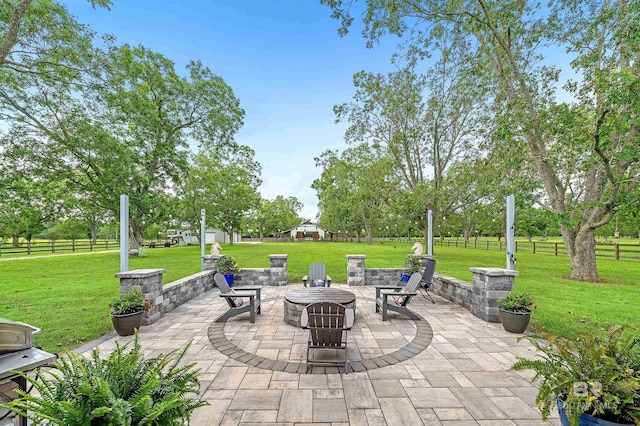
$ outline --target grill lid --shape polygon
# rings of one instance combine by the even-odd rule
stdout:
[[[40,329],[24,323],[9,320],[4,318],[0,318],[0,354],[10,352],[16,351],[32,347],[32,335],[38,333]]]

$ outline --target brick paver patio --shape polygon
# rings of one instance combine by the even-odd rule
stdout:
[[[193,339],[188,361],[197,363],[200,368],[201,396],[212,405],[197,410],[190,423],[196,425],[276,424],[377,425],[558,425],[557,416],[548,423],[542,423],[535,402],[536,389],[529,381],[531,374],[509,371],[517,356],[533,357],[535,352],[527,342],[517,342],[518,336],[505,332],[500,324],[489,324],[475,317],[467,310],[437,297],[435,305],[420,296],[413,299],[410,308],[426,320],[416,322],[391,313],[389,322],[382,322],[380,314],[375,313],[374,288],[332,285],[357,293],[356,323],[349,333],[349,356],[355,371],[345,375],[335,367],[314,366],[311,374],[302,374],[308,332],[284,323],[282,296],[296,284],[285,287],[264,287],[262,313],[252,325],[247,314],[236,316],[225,324],[217,324],[213,321],[228,308],[217,289],[208,292],[169,313],[157,323],[141,329],[140,338],[146,355],[154,355],[174,349]],[[98,344],[106,353],[129,338],[115,337]]]

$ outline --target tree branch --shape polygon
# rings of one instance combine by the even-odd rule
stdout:
[[[8,28],[4,37],[4,43],[0,47],[0,67],[3,67],[7,57],[11,51],[11,49],[17,42],[22,18],[28,7],[32,2],[34,0],[21,0],[19,4],[14,9]]]

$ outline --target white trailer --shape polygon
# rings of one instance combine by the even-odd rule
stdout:
[[[167,238],[171,239],[172,244],[196,245],[200,243],[198,236],[194,232],[189,230],[185,230],[169,229],[167,232]],[[216,242],[216,236],[214,230],[207,230],[205,236],[205,244],[212,244]]]

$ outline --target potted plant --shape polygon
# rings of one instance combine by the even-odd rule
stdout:
[[[238,265],[232,257],[227,255],[223,255],[216,261],[218,273],[219,272],[223,274],[228,284],[231,286],[233,285],[234,277],[234,272],[240,272],[241,270]]]
[[[18,398],[5,405],[1,406],[27,418],[34,424],[78,426],[85,425],[186,425],[194,410],[209,403],[196,398],[200,390],[196,363],[185,363],[185,355],[191,341],[181,349],[145,359],[136,333],[135,338],[124,345],[117,343],[114,351],[109,356],[101,356],[98,349],[94,348],[90,357],[70,352],[64,353],[52,367],[56,369],[36,370],[35,375],[17,372],[35,388],[31,394],[17,389]]]
[[[533,308],[534,309],[538,308],[533,302],[533,297],[526,293],[511,293],[504,298],[496,300],[499,308],[499,317],[505,330],[514,333],[523,333],[527,328]]]
[[[405,259],[405,265],[406,273],[401,274],[401,281],[408,281],[410,277],[413,273],[418,272],[420,267],[422,266],[422,258],[414,255],[408,255]]]
[[[153,306],[151,302],[144,299],[143,295],[138,290],[134,290],[121,295],[110,305],[112,309],[111,316],[113,325],[119,336],[128,336],[134,334],[134,330],[140,328],[144,313],[149,311]]]
[[[603,337],[590,334],[582,334],[573,339],[550,338],[548,344],[543,344],[534,336],[523,337],[530,341],[542,354],[542,358],[530,359],[519,357],[517,362],[512,366],[513,370],[533,370],[535,374],[531,381],[540,384],[536,402],[542,414],[542,419],[546,421],[552,408],[557,405],[563,426],[612,425],[640,424],[640,335],[637,328],[629,326],[617,326],[610,329]]]

